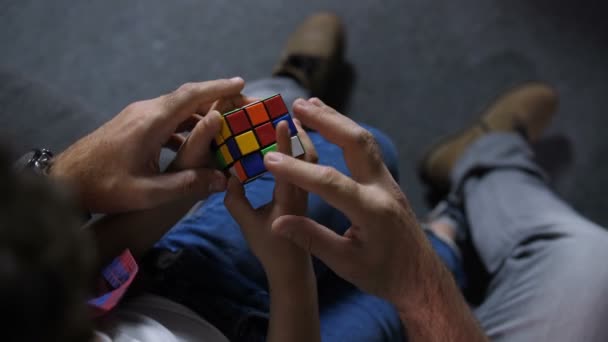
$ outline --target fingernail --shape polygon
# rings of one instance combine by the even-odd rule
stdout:
[[[303,99],[299,98],[295,101],[294,102],[294,106],[299,106],[305,108],[310,108],[311,106],[311,104],[307,101]]]
[[[308,102],[313,104],[314,105],[318,107],[320,107],[324,104],[323,103],[319,98],[315,97],[311,98],[310,98]]]
[[[272,163],[280,163],[283,159],[283,154],[275,152],[270,152],[266,154],[265,158],[267,162]]]
[[[238,77],[234,77],[229,79],[231,82],[235,82],[235,83],[239,82],[243,82],[244,81],[243,78],[236,76]]]

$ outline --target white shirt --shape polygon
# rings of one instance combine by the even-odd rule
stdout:
[[[227,338],[217,329],[197,314],[184,306],[165,298],[149,294],[144,294],[120,304],[116,309],[98,321],[97,331],[95,333],[96,341],[103,342],[133,342],[137,341],[148,342],[182,342],[191,341],[214,342],[229,342]]]

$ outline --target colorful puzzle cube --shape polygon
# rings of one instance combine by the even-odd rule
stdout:
[[[248,183],[266,172],[263,162],[263,158],[266,153],[277,150],[277,145],[275,128],[279,122],[284,121],[288,122],[292,153],[293,157],[299,157],[305,153],[303,146],[297,134],[297,130],[293,122],[290,114],[280,94],[278,94],[261,101],[253,103],[223,114],[223,121],[220,134],[215,139],[214,148],[218,165],[223,170],[228,170],[243,183]]]

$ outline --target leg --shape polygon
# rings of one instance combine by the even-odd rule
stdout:
[[[532,154],[525,140],[516,134],[492,134],[480,139],[470,147],[458,163],[452,174],[455,187],[462,196],[469,221],[471,238],[492,278],[487,299],[474,311],[492,340],[502,341],[543,340],[605,340],[608,336],[608,328],[602,320],[608,313],[608,307],[605,303],[606,287],[608,283],[608,269],[603,265],[608,256],[608,233],[593,223],[580,216],[547,188],[541,172],[532,160]]]
[[[608,310],[604,304],[605,284],[608,280],[608,270],[601,264],[608,254],[605,247],[608,242],[608,233],[579,215],[549,190],[543,179],[542,172],[532,159],[532,153],[525,138],[532,142],[539,138],[555,113],[557,106],[557,95],[551,87],[537,83],[529,83],[514,88],[497,98],[480,117],[479,121],[465,130],[449,137],[429,150],[420,165],[420,174],[427,183],[437,189],[451,188],[453,199],[462,203],[469,221],[470,237],[492,278],[486,299],[475,311],[482,325],[493,340],[604,340],[608,335],[608,330],[601,320]]]

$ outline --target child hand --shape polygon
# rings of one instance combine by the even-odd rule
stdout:
[[[271,232],[272,223],[279,217],[285,215],[295,215],[302,216],[306,214],[308,194],[303,190],[286,182],[276,182],[272,202],[258,209],[254,209],[246,198],[243,186],[235,177],[230,177],[225,200],[225,205],[240,227],[251,249],[261,262],[269,278],[276,274],[281,277],[285,276],[285,272],[294,272],[301,268],[302,263],[310,264],[310,258],[309,254],[285,238]],[[265,157],[265,162],[278,153],[286,154],[291,156],[291,143],[286,122],[280,122],[276,129],[278,146],[278,152],[268,153]],[[301,140],[306,152],[305,159],[310,162],[316,162],[318,158],[313,145],[298,120],[294,120]]]

